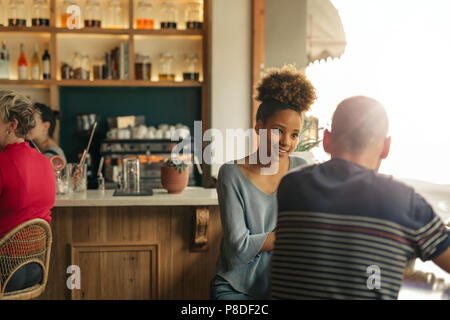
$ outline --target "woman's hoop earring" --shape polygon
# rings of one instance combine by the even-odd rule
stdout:
[[[7,130],[6,132],[8,136],[9,134],[9,137],[12,133],[12,131],[11,130]]]

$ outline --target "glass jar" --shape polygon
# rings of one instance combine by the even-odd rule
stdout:
[[[153,7],[152,2],[143,0],[138,3],[137,7],[136,16],[136,28],[139,29],[154,29],[154,18]]]
[[[73,68],[73,79],[81,80],[82,74],[82,70],[81,57],[79,53],[77,52],[75,52],[72,64]]]
[[[67,80],[65,79],[71,79],[74,77],[72,67],[68,64],[70,63],[65,62],[61,62],[61,79]]]
[[[99,56],[101,57],[97,57],[94,59],[93,68],[93,76],[94,80],[102,80],[107,79],[106,71],[106,61],[104,56]]]
[[[120,0],[111,0],[108,2],[107,11],[106,9],[107,14],[106,27],[108,28],[115,29],[119,29],[123,28],[122,17],[122,4]]]
[[[135,63],[135,76],[136,80],[147,80],[147,81],[151,80],[151,59],[150,55],[146,54],[136,54]]]
[[[47,0],[34,0],[33,4],[32,25],[33,26],[47,26],[47,28],[50,24],[50,13],[49,6]]]
[[[199,59],[197,54],[193,53],[188,53],[190,54],[185,54],[184,59],[183,80],[191,80],[198,81],[199,79]]]
[[[9,10],[8,15],[8,25],[11,26],[26,26],[26,17],[24,4],[24,0],[10,0]]]
[[[170,53],[162,53],[160,56],[159,77],[159,81],[174,81],[175,79],[175,73],[173,69],[174,56]]]
[[[177,14],[176,7],[174,2],[163,2],[161,8],[161,14],[160,21],[161,29],[176,29],[177,27]]]
[[[81,54],[80,59],[81,57],[81,80],[90,80],[91,66],[89,56],[86,54]]]
[[[8,0],[1,1],[3,0],[0,0],[0,26],[6,26],[6,11],[7,13],[6,2]]]
[[[186,29],[194,30],[201,29],[202,29],[202,10],[201,3],[195,2],[189,2],[187,5],[185,12],[185,17]]]
[[[97,28],[101,28],[101,9],[100,5],[99,0],[88,0],[86,4],[84,18],[84,26],[87,28],[93,27]]]
[[[68,28],[68,27],[72,29],[76,28],[80,28],[81,23],[80,18],[80,12],[75,12],[77,11],[72,10],[68,12],[68,8],[71,6],[78,6],[78,1],[76,0],[64,0],[63,5],[61,11],[61,27],[64,28]],[[68,23],[69,21],[70,25],[69,27]]]

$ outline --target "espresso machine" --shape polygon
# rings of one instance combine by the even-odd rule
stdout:
[[[160,170],[163,161],[171,157],[171,154],[175,147],[177,152],[178,157],[189,164],[189,186],[195,186],[199,180],[199,173],[194,171],[193,160],[193,145],[190,136],[180,138],[180,140],[173,141],[166,135],[151,136],[139,133],[144,125],[143,124],[145,120],[140,117],[126,117],[126,121],[120,118],[108,119],[110,129],[106,138],[101,141],[100,146],[100,155],[104,158],[103,171],[103,175],[106,189],[113,189],[119,187],[124,177],[123,168],[124,161],[135,159],[139,160],[139,171],[141,190],[148,190],[158,188],[162,188]],[[169,131],[169,126],[161,124],[162,129],[166,126]],[[119,125],[126,122],[127,127]]]

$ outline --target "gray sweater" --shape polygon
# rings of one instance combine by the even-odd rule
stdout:
[[[216,269],[216,274],[226,280],[236,291],[244,293],[256,298],[266,298],[270,293],[271,254],[268,252],[258,253],[262,246],[268,234],[276,228],[277,208],[277,192],[270,194],[264,193],[251,182],[234,162],[228,162],[219,169],[217,188],[223,233]],[[298,157],[290,156],[290,163],[289,170],[306,164],[306,161]]]

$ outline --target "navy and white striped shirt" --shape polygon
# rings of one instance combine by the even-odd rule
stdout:
[[[322,164],[310,166],[290,173],[283,178],[278,189],[278,206],[279,210],[276,232],[276,240],[272,263],[272,297],[278,299],[396,299],[400,288],[405,267],[409,260],[418,257],[424,261],[436,258],[450,246],[449,232],[427,202],[410,187],[387,176],[342,159],[336,158]],[[379,278],[379,285],[374,286],[370,279],[375,269]]]

